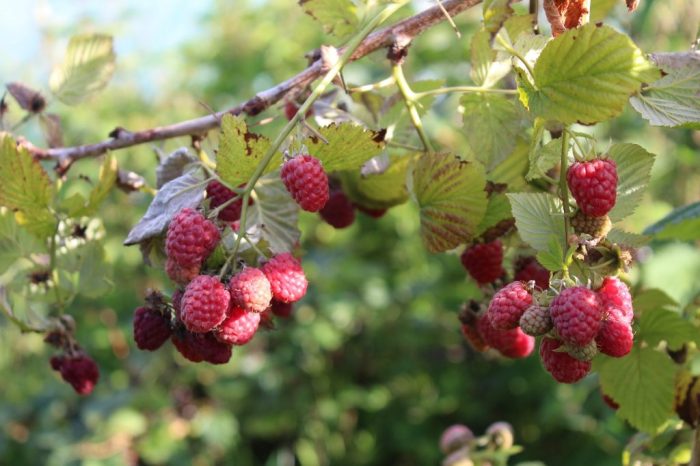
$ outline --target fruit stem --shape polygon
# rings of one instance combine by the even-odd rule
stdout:
[[[418,95],[413,92],[408,83],[403,73],[402,66],[396,63],[393,67],[392,72],[397,85],[401,93],[413,125],[415,128],[424,146],[426,152],[430,153],[434,153],[434,151],[425,132],[419,115],[416,106],[416,102]]]
[[[24,322],[15,315],[11,308],[7,299],[7,292],[4,287],[0,287],[0,309],[10,322],[14,324],[23,333],[44,333],[48,330],[46,328],[34,327]]]
[[[374,90],[385,88],[394,85],[395,82],[393,76],[391,76],[381,81],[374,83],[356,87],[348,89],[348,93],[362,93]]]
[[[530,64],[527,61],[523,55],[521,54],[503,39],[501,35],[496,35],[496,39],[499,44],[509,53],[513,56],[517,58],[523,65],[525,67],[534,81],[534,71]]]
[[[569,231],[569,220],[571,215],[569,201],[569,195],[567,179],[568,163],[568,153],[569,139],[570,135],[568,130],[565,126],[562,136],[562,147],[561,151],[559,189],[565,215],[564,218],[565,240],[565,244],[568,245]]]
[[[473,86],[456,86],[452,87],[444,87],[436,89],[415,93],[414,96],[417,100],[427,96],[435,95],[439,95],[451,93],[483,93],[502,94],[513,95],[517,94],[517,90],[513,89],[498,89]]]

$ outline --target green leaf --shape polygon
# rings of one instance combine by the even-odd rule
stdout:
[[[587,24],[579,28],[569,30],[549,42],[540,55],[534,68],[534,83],[521,75],[518,81],[521,101],[535,115],[569,124],[577,123],[591,124],[609,119],[621,113],[630,95],[639,91],[642,82],[650,82],[658,78],[659,73],[644,57],[642,53],[628,37],[607,26]]]
[[[500,222],[512,218],[511,208],[508,199],[505,194],[499,194],[493,193],[488,199],[488,203],[486,212],[477,230],[477,235],[480,235],[490,228],[498,224]]]
[[[425,245],[430,252],[444,252],[472,239],[486,211],[487,205],[487,196],[484,190],[486,181],[483,166],[477,163],[461,161],[451,154],[426,154],[419,158],[413,172],[413,190],[420,208],[421,234]]]
[[[700,239],[700,202],[696,202],[676,209],[657,222],[645,229],[643,234],[652,235],[659,239],[674,239],[684,241],[692,241]]]
[[[552,195],[545,193],[507,193],[509,198],[519,235],[523,241],[539,251],[547,251],[552,237],[556,239],[563,251],[566,247],[565,237],[564,219],[560,200]]]
[[[79,293],[90,298],[96,298],[102,296],[111,290],[113,284],[108,275],[110,269],[105,266],[105,251],[102,244],[95,241],[91,241],[77,251],[80,259],[79,280]]]
[[[596,357],[594,369],[598,371],[603,392],[609,395],[620,405],[617,414],[628,421],[632,426],[644,432],[655,433],[673,414],[674,386],[676,371],[674,364],[668,355],[652,348],[635,345],[629,355],[622,358],[613,358],[602,356]]]
[[[281,180],[278,173],[273,173],[260,179],[253,190],[254,196],[254,203],[249,207],[246,222],[246,231],[252,235],[257,236],[266,241],[271,251],[275,254],[292,251],[301,236],[298,227],[298,206],[291,197]]]
[[[625,231],[614,227],[606,236],[606,239],[614,243],[633,248],[639,248],[648,244],[652,239],[648,236],[642,235]]]
[[[490,35],[488,31],[481,29],[474,34],[471,40],[470,46],[471,52],[471,70],[470,74],[472,79],[478,86],[487,87],[492,87],[501,79],[507,75],[511,68],[511,60],[510,56],[503,54],[498,54],[492,48],[490,44]]]
[[[563,269],[564,263],[564,251],[560,242],[556,237],[552,236],[549,241],[547,249],[538,252],[536,256],[538,262],[550,271],[555,272]]]
[[[377,209],[389,208],[403,203],[408,200],[408,192],[406,184],[407,170],[413,157],[409,156],[393,157],[388,168],[381,174],[362,176],[359,170],[342,172],[343,189],[350,199],[356,203],[366,208]]]
[[[527,188],[527,183],[525,179],[525,175],[528,169],[528,145],[523,139],[519,138],[513,151],[505,160],[490,171],[487,176],[488,180],[494,183],[503,184],[507,185],[509,191],[514,191]]]
[[[463,120],[464,132],[468,135],[467,141],[475,159],[480,161],[489,169],[501,163],[512,151],[515,145],[518,133],[521,127],[521,119],[514,102],[501,95],[495,94],[484,94],[471,93],[463,95],[460,102],[464,109]]]
[[[350,123],[341,123],[319,128],[318,132],[326,139],[327,143],[317,138],[311,138],[304,141],[310,155],[314,156],[322,162],[324,168],[328,173],[338,171],[359,169],[366,161],[381,153],[384,148],[383,133],[378,133]]]
[[[33,236],[28,234],[25,229],[21,228],[10,213],[0,211],[0,286],[6,286],[19,274],[36,266],[28,259],[32,253],[33,254],[46,251],[44,245]]]
[[[243,117],[226,114],[222,119],[216,170],[222,180],[232,187],[236,187],[247,182],[255,171],[263,157],[270,147],[270,141],[263,136],[249,132]],[[278,152],[271,160],[264,173],[277,169],[282,164],[282,156]]]
[[[90,193],[87,200],[79,193],[75,193],[61,203],[61,207],[67,212],[68,216],[73,217],[89,216],[94,215],[116,182],[118,169],[117,162],[114,156],[110,154],[105,157],[99,172],[99,177],[97,182]]]
[[[530,163],[528,172],[525,178],[529,181],[534,179],[543,177],[550,170],[556,166],[560,162],[563,138],[558,138],[550,141],[543,146],[539,146],[530,154],[529,163]]]
[[[357,15],[357,8],[351,0],[300,0],[299,3],[307,14],[314,18],[322,25],[325,32],[333,35],[341,39],[349,38],[358,28],[359,22]]]
[[[700,343],[700,330],[691,323],[676,312],[669,310],[657,308],[653,310],[647,310],[640,315],[639,322],[639,331],[637,335],[637,340],[643,340],[653,348],[662,341],[666,341],[669,348],[673,350],[678,350],[684,344],[690,342]]]
[[[46,238],[54,233],[56,225],[56,219],[49,209],[52,204],[54,192],[54,186],[46,173],[38,162],[23,148],[18,150],[13,139],[6,135],[0,143],[0,206],[4,206],[14,211],[17,222],[37,237]]]
[[[50,89],[57,98],[68,105],[75,105],[105,87],[111,78],[115,67],[115,55],[113,49],[113,41],[111,36],[100,34],[74,35],[70,41],[62,64],[53,70],[49,80]]]
[[[632,214],[641,201],[645,190],[648,185],[655,156],[636,144],[626,143],[612,145],[608,153],[609,157],[616,162],[618,178],[617,196],[616,203],[609,215],[612,222],[617,222]]]
[[[633,307],[636,314],[641,315],[649,311],[654,311],[658,309],[674,310],[678,308],[678,303],[663,291],[658,289],[647,289],[635,294],[633,301]]]
[[[483,3],[483,15],[484,29],[493,34],[497,33],[501,28],[507,19],[513,15],[513,10],[510,5],[514,0],[485,0]]]
[[[590,22],[595,23],[603,21],[609,14],[616,4],[620,3],[619,0],[591,0],[591,5],[590,9],[591,11]]]

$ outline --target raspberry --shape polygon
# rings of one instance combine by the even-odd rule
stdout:
[[[567,353],[572,357],[580,361],[591,361],[598,353],[598,349],[595,340],[590,342],[584,346],[577,346],[566,344],[564,345]]]
[[[530,256],[521,258],[516,262],[514,280],[526,282],[534,281],[537,288],[541,290],[546,290],[549,286],[550,275],[549,271],[538,263],[535,257]]]
[[[221,323],[226,316],[230,301],[230,296],[224,285],[215,276],[199,275],[186,288],[181,301],[181,319],[189,331],[197,333],[206,333]]]
[[[263,272],[259,269],[251,267],[246,267],[237,274],[232,277],[229,283],[232,304],[243,309],[244,311],[261,313],[268,308],[272,299],[272,293],[270,283]]]
[[[219,342],[212,333],[198,334],[183,330],[175,334],[170,338],[173,344],[183,357],[193,362],[200,362],[205,361],[214,364],[225,364],[230,360],[232,353],[231,345]]]
[[[261,269],[268,280],[271,288],[273,298],[278,301],[285,303],[295,302],[301,299],[307,291],[308,283],[302,268],[300,262],[289,253],[283,253],[275,256],[263,265]]]
[[[568,186],[581,211],[588,216],[599,217],[606,215],[615,205],[617,184],[618,180],[615,161],[608,159],[596,159],[591,161],[577,162],[570,166],[567,173]]]
[[[462,324],[461,329],[462,334],[467,341],[470,345],[475,351],[482,352],[489,348],[488,347],[481,334],[476,327],[468,324]]]
[[[214,334],[218,341],[231,345],[243,345],[249,342],[255,334],[258,328],[261,318],[259,313],[250,312],[246,312],[239,308],[233,308],[227,318],[221,324],[218,329]]]
[[[51,367],[55,370],[60,372],[62,378],[72,386],[76,393],[83,395],[89,395],[93,390],[99,378],[99,368],[93,359],[86,355],[79,355],[71,356],[65,355],[52,357],[50,361]]]
[[[361,212],[371,217],[376,219],[380,218],[385,215],[388,210],[389,209],[383,208],[385,209],[374,209],[365,207],[358,204],[354,204],[355,208]]]
[[[607,406],[616,411],[619,407],[619,404],[614,401],[611,397],[601,391],[601,395],[603,400]]]
[[[580,286],[565,289],[557,296],[553,300],[550,306],[550,313],[554,327],[563,341],[576,346],[584,346],[594,339],[600,328],[602,315],[601,300],[595,292],[585,287]]]
[[[497,329],[492,326],[486,314],[477,320],[477,328],[485,343],[497,350],[504,356],[511,358],[522,358],[528,356],[534,348],[534,338],[525,334],[518,328],[503,330]]]
[[[292,120],[298,111],[300,107],[295,103],[291,101],[286,101],[284,109],[285,115],[288,120]],[[305,117],[308,118],[313,115],[313,106],[306,112]]]
[[[449,427],[442,433],[439,444],[443,454],[447,455],[467,445],[474,437],[474,435],[470,429],[465,425],[457,424]]]
[[[196,265],[191,267],[183,267],[177,264],[170,256],[166,261],[165,268],[166,273],[172,281],[180,285],[186,285],[200,273],[200,265]]]
[[[143,350],[154,351],[161,347],[171,336],[170,321],[158,311],[145,307],[140,307],[135,310],[133,321],[133,329],[134,339],[139,349]]]
[[[493,297],[490,303],[486,314],[494,328],[503,330],[516,328],[519,324],[520,319],[524,312],[532,305],[532,296],[522,282],[517,281],[509,284],[497,292]]]
[[[523,314],[520,319],[519,324],[524,333],[533,336],[540,336],[545,334],[551,330],[553,326],[548,308],[536,304],[529,307]]]
[[[497,240],[492,242],[475,244],[465,249],[460,258],[463,266],[469,273],[471,277],[481,285],[491,283],[503,275],[504,271],[502,267],[503,255],[502,243]]]
[[[288,191],[303,210],[311,212],[317,212],[322,209],[329,199],[329,195],[328,178],[319,160],[309,155],[299,155],[284,163],[281,170],[281,178]]]
[[[166,239],[166,254],[180,266],[186,268],[200,266],[209,254],[213,251],[220,239],[220,233],[214,224],[206,219],[201,213],[189,208],[183,208],[172,220],[168,228]]]
[[[589,373],[591,366],[590,361],[580,361],[575,359],[565,352],[555,351],[563,344],[560,341],[545,337],[541,342],[539,354],[545,368],[554,378],[557,381],[561,383],[575,383],[584,377]]]
[[[633,344],[633,334],[631,326],[628,322],[616,319],[609,319],[603,322],[602,326],[595,339],[601,353],[614,357],[622,357],[626,355],[631,351]]]
[[[612,223],[610,219],[607,215],[600,216],[598,217],[588,216],[579,209],[571,219],[571,224],[577,234],[587,234],[594,238],[602,238],[606,236],[612,227]]]
[[[273,314],[278,317],[285,318],[289,318],[293,310],[293,303],[287,303],[279,301],[273,298],[270,309]]]
[[[340,229],[348,227],[355,221],[355,209],[353,205],[342,190],[335,190],[330,193],[329,198],[325,205],[319,212],[321,218],[336,229]]]
[[[214,180],[209,183],[206,190],[207,192],[207,196],[210,200],[210,208],[215,209],[225,203],[239,195],[218,181]],[[239,220],[242,208],[242,198],[239,199],[227,205],[224,209],[219,212],[218,217],[221,221],[232,222]],[[252,204],[252,200],[249,199],[248,205]],[[246,185],[244,184],[238,187],[243,187]]]
[[[612,315],[617,318],[629,323],[634,319],[634,313],[632,303],[632,299],[627,285],[616,277],[605,277],[601,286],[597,291],[602,303],[606,315]]]

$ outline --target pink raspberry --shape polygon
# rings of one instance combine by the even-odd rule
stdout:
[[[230,302],[230,294],[216,276],[200,275],[190,282],[185,291],[181,303],[181,319],[189,331],[197,333],[203,333],[208,332],[221,323],[226,316]]]
[[[557,296],[553,300],[550,306],[550,313],[554,327],[563,341],[572,345],[583,347],[593,340],[601,327],[602,311],[601,301],[597,293],[585,287],[579,286],[565,289]]]
[[[562,344],[562,342],[551,338],[543,337],[540,347],[540,357],[546,370],[553,376],[555,380],[561,383],[574,383],[580,380],[590,372],[591,366],[591,361],[580,361],[570,356],[568,353],[557,351]]]
[[[209,183],[207,187],[207,196],[210,200],[210,208],[215,209],[239,195],[218,181],[214,180]],[[224,209],[219,212],[218,217],[221,220],[227,222],[233,222],[239,220],[242,209],[242,198],[241,198],[227,205]],[[248,205],[252,205],[252,199],[249,199]],[[245,187],[245,184],[244,184],[238,187]]]
[[[200,362],[205,361],[214,364],[225,364],[230,360],[232,353],[232,349],[231,345],[223,343],[217,340],[211,332],[202,334],[196,334],[182,329],[181,331],[173,334],[171,340],[176,349],[187,359],[193,362]]]
[[[614,318],[621,319],[629,323],[634,319],[634,313],[632,305],[632,299],[627,285],[616,277],[604,277],[602,285],[597,291],[602,303],[605,316],[610,315]]]
[[[168,257],[166,261],[165,268],[166,273],[172,281],[180,285],[185,285],[200,274],[200,265],[196,265],[191,267],[183,267],[178,264],[172,258]]]
[[[284,303],[296,302],[304,296],[307,290],[308,283],[303,270],[299,261],[289,253],[277,254],[262,266],[262,271],[269,282],[274,299]]]
[[[158,311],[145,307],[140,307],[135,310],[133,321],[133,335],[138,348],[142,350],[154,351],[161,347],[171,336],[170,321]]]
[[[231,295],[231,301],[234,306],[239,307],[247,312],[253,312],[260,313],[266,310],[269,306],[273,296],[270,283],[263,272],[259,268],[245,267],[240,272],[232,277],[229,283],[229,288]]]
[[[622,357],[626,355],[631,351],[633,344],[633,333],[630,323],[616,319],[608,319],[602,323],[602,326],[595,339],[601,353],[614,357]]]
[[[568,186],[581,211],[588,216],[601,217],[607,214],[614,207],[616,200],[616,192],[618,179],[615,161],[608,159],[596,159],[591,161],[577,162],[570,166],[567,173]]]
[[[93,390],[99,379],[99,368],[93,359],[86,355],[82,354],[72,356],[64,355],[52,357],[50,361],[51,367],[55,370],[60,372],[62,378],[72,386],[76,393],[83,395],[89,395]]]
[[[285,186],[294,199],[304,211],[317,212],[323,208],[329,198],[329,193],[328,178],[319,160],[309,155],[299,155],[283,163],[280,175]]]
[[[513,280],[527,282],[534,281],[537,289],[544,290],[549,289],[550,272],[538,263],[535,257],[530,256],[519,259],[515,266],[516,271]]]
[[[200,266],[210,253],[214,250],[220,239],[220,234],[216,226],[205,218],[202,214],[190,208],[184,208],[170,221],[166,237],[166,254],[182,267],[187,268]]]
[[[355,221],[355,209],[353,205],[342,190],[333,190],[330,194],[329,198],[324,207],[318,212],[323,220],[335,228],[340,229],[348,227]]]
[[[219,341],[231,345],[243,345],[249,342],[255,334],[259,325],[261,317],[261,313],[247,312],[239,308],[233,308],[227,318],[221,324],[218,329],[214,334]]]
[[[503,330],[512,329],[518,327],[520,319],[523,314],[532,304],[532,296],[525,286],[522,282],[516,281],[505,286],[494,295],[490,303],[486,314],[494,328]]]
[[[285,318],[289,318],[293,310],[293,303],[287,303],[283,302],[273,299],[271,303],[270,309],[273,314],[278,317]]]
[[[477,328],[485,343],[497,350],[504,356],[511,358],[523,358],[529,356],[532,352],[534,348],[535,339],[523,333],[520,328],[515,328],[507,330],[496,329],[492,326],[489,319],[484,314],[477,322]]]
[[[469,274],[475,280],[481,285],[492,283],[505,273],[502,267],[503,255],[503,250],[502,243],[498,240],[488,243],[481,243],[475,244],[465,249],[460,258],[462,264]]]

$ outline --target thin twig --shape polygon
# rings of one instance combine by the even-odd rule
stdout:
[[[431,145],[428,137],[424,130],[421,119],[416,107],[416,95],[410,87],[404,75],[400,64],[395,64],[393,67],[393,75],[403,99],[409,114],[409,116],[424,146],[426,152],[430,153],[434,153],[434,150]]]

